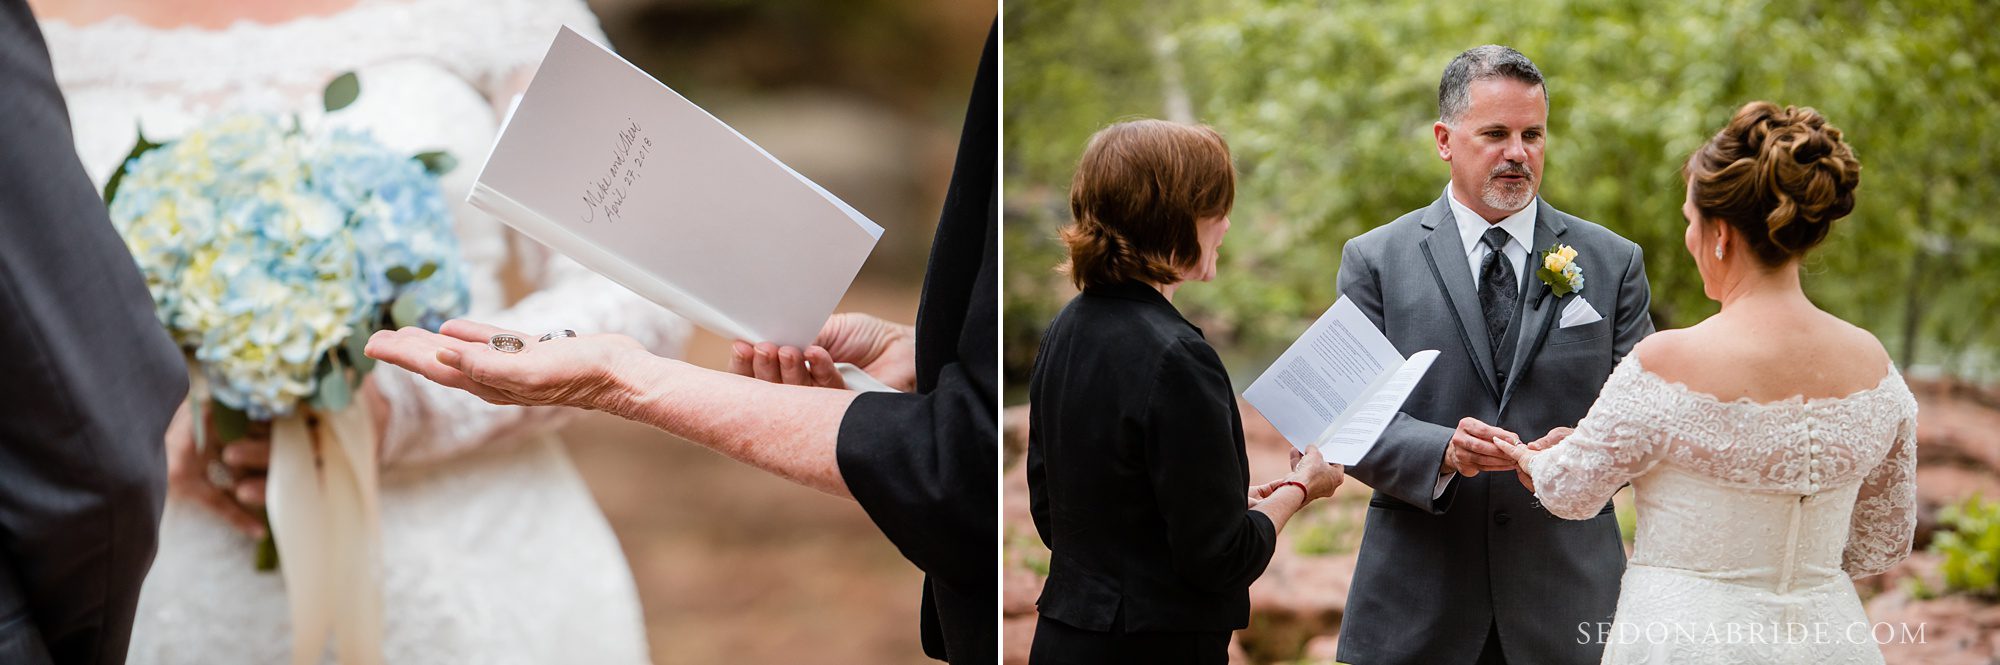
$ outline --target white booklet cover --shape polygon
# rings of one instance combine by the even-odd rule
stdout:
[[[534,239],[712,331],[731,338],[803,347],[812,342],[879,239],[883,229],[695,104],[615,54],[566,27],[557,34],[537,72],[503,128],[468,197],[470,203]]]
[[[1356,305],[1343,296],[1246,389],[1242,396],[1300,451],[1318,446],[1327,462],[1346,465],[1358,462],[1373,446],[1438,355],[1438,350],[1422,350],[1405,359]]]

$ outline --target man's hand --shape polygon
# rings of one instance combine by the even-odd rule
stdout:
[[[1522,441],[1517,434],[1487,424],[1474,418],[1466,417],[1459,422],[1450,441],[1439,473],[1457,473],[1462,476],[1473,477],[1484,471],[1503,471],[1516,469],[1515,463],[1506,451],[1493,443],[1495,439],[1518,445]]]

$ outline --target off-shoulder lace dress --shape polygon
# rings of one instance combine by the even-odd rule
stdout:
[[[1914,500],[1916,401],[1893,366],[1875,387],[1841,397],[1769,402],[1723,401],[1646,371],[1635,354],[1622,361],[1573,435],[1528,463],[1539,501],[1554,515],[1574,519],[1592,518],[1619,487],[1631,482],[1637,505],[1637,535],[1612,624],[1579,628],[1579,637],[1605,640],[1605,663],[1881,663],[1882,657],[1850,578],[1880,573],[1909,554],[1916,520]]]

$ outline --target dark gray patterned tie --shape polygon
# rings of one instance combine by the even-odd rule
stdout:
[[[1517,309],[1519,291],[1514,268],[1511,261],[1507,260],[1503,249],[1511,236],[1503,229],[1496,226],[1485,231],[1481,241],[1492,250],[1482,262],[1480,285],[1478,297],[1484,313],[1493,357],[1495,362],[1496,378],[1504,386],[1506,373],[1511,367],[1511,349],[1503,349],[1503,339]]]

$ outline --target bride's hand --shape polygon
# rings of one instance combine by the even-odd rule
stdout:
[[[261,518],[247,506],[262,505],[264,498],[265,476],[270,450],[268,439],[253,436],[242,440],[223,443],[213,439],[213,426],[202,429],[212,435],[205,444],[197,446],[194,435],[194,417],[207,418],[206,408],[198,412],[185,400],[173,416],[165,434],[165,449],[168,465],[168,487],[170,494],[195,503],[211,511],[235,529],[253,538],[260,538],[265,534]]]
[[[1535,448],[1542,440],[1524,444],[1516,444],[1495,438],[1492,442],[1514,461],[1517,480],[1531,493],[1535,492],[1534,480],[1528,469],[1528,461],[1536,455],[1541,454],[1541,450]],[[1555,436],[1553,430],[1549,436]],[[1569,428],[1557,428],[1564,430]]]
[[[485,324],[457,319],[444,323],[439,334],[416,328],[377,332],[370,339],[364,352],[370,357],[408,369],[444,386],[465,390],[491,403],[510,405],[558,405],[592,409],[604,409],[620,390],[614,369],[633,353],[646,353],[641,344],[623,335],[601,334],[537,341],[539,336],[509,331]],[[505,353],[489,347],[488,341],[498,333],[511,333],[522,339],[526,347],[515,353]]]
[[[1546,450],[1559,444],[1574,432],[1574,428],[1566,427],[1557,427],[1552,429],[1541,438],[1527,444],[1530,449],[1537,451]]]
[[[860,313],[838,313],[828,319],[812,345],[804,349],[738,340],[733,345],[729,369],[733,373],[775,383],[845,389],[845,381],[832,366],[839,362],[851,363],[891,388],[906,392],[915,390],[914,328]]]
[[[266,528],[254,509],[263,507],[266,499],[267,481],[272,449],[268,423],[250,422],[244,438],[225,442],[216,440],[213,422],[203,429],[210,437],[203,445],[197,446],[194,439],[195,407],[184,401],[177,411],[164,436],[168,467],[169,493],[204,507],[219,516],[233,528],[253,538],[263,538]],[[386,421],[388,408],[371,380],[366,380],[358,396],[369,403],[379,439]],[[198,417],[209,418],[205,406]]]

